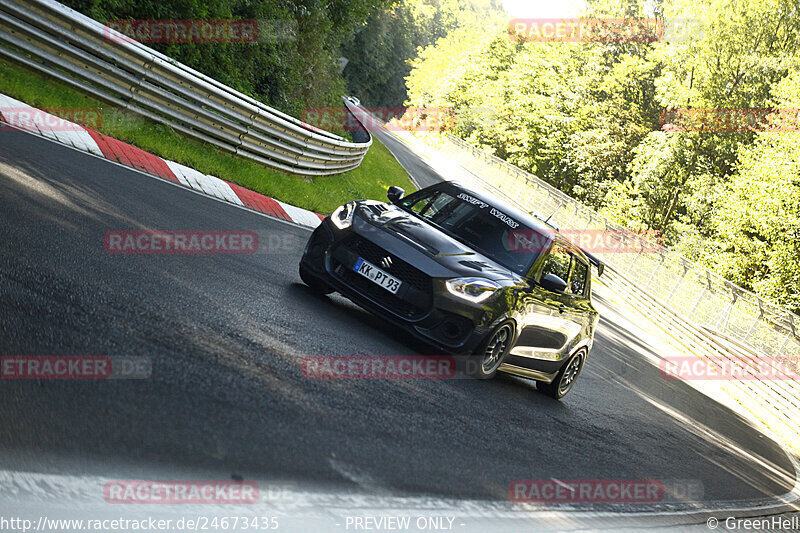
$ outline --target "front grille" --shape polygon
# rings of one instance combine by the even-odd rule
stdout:
[[[344,265],[336,258],[337,254],[333,254],[334,272],[349,285],[383,307],[402,316],[409,318],[418,318],[427,313],[432,304],[432,282],[430,277],[408,263],[387,252],[382,248],[358,235],[353,234],[342,241],[338,246],[365,260],[401,280],[404,285],[409,285],[404,291],[402,287],[399,295],[395,295],[355,272],[349,267],[353,265]],[[387,269],[381,264],[382,260],[387,257],[391,258],[391,264]]]
[[[421,271],[402,260],[395,257],[374,243],[354,234],[347,241],[344,245],[355,253],[360,257],[386,271],[394,276],[411,285],[416,289],[430,294],[431,288],[431,278]],[[388,269],[381,266],[381,261],[387,256],[391,258],[392,264]]]

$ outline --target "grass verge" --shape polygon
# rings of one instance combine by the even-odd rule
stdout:
[[[97,127],[86,125],[105,134],[167,159],[186,165],[206,174],[213,175],[290,204],[324,214],[332,212],[337,206],[349,200],[365,198],[385,200],[386,188],[396,184],[409,192],[416,190],[406,172],[384,145],[375,139],[359,168],[333,176],[309,178],[281,172],[241,157],[226,153],[216,148],[190,138],[166,126],[106,104],[67,85],[0,58],[0,92],[38,108],[97,108],[102,118]]]

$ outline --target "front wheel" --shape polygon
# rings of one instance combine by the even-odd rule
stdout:
[[[586,357],[586,352],[582,350],[572,356],[568,362],[559,372],[551,383],[546,383],[541,381],[537,381],[537,389],[543,392],[554,399],[561,399],[571,390],[581,371]]]
[[[504,361],[512,346],[514,335],[514,328],[512,323],[506,322],[493,331],[480,346],[480,348],[470,357],[468,362],[469,368],[469,374],[479,379],[492,379],[496,374],[498,369]]]

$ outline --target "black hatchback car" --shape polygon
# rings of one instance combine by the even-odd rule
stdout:
[[[555,228],[490,196],[469,190],[453,182],[444,182],[403,197],[404,190],[392,186],[388,192],[389,204],[370,200],[352,201],[336,209],[311,235],[300,263],[300,276],[307,285],[324,294],[337,291],[360,306],[388,320],[448,353],[468,354],[472,374],[486,380],[501,371],[536,380],[537,388],[557,399],[570,391],[588,356],[599,317],[591,302],[591,264],[601,271],[604,265],[563,238]]]

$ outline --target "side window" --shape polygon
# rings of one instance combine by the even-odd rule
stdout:
[[[566,282],[568,278],[570,268],[571,256],[562,246],[555,244],[551,250],[547,258],[542,272],[542,276],[549,274],[554,274]]]
[[[460,203],[451,196],[440,192],[436,192],[419,200],[412,204],[406,204],[410,209],[416,212],[425,218],[435,220],[440,212],[443,216],[451,211]]]
[[[589,271],[589,266],[574,255],[572,259],[573,263],[573,269],[569,285],[572,294],[580,296],[584,296],[587,283],[587,279]]]
[[[427,218],[436,220],[438,213],[448,213],[456,207],[458,203],[454,198],[446,194],[442,194],[440,193],[428,204],[426,208],[421,211],[421,214]]]
[[[430,204],[438,195],[438,193],[434,193],[433,195],[428,195],[421,198],[411,203],[414,200],[408,200],[403,202],[403,205],[418,213],[419,213],[426,209]]]

